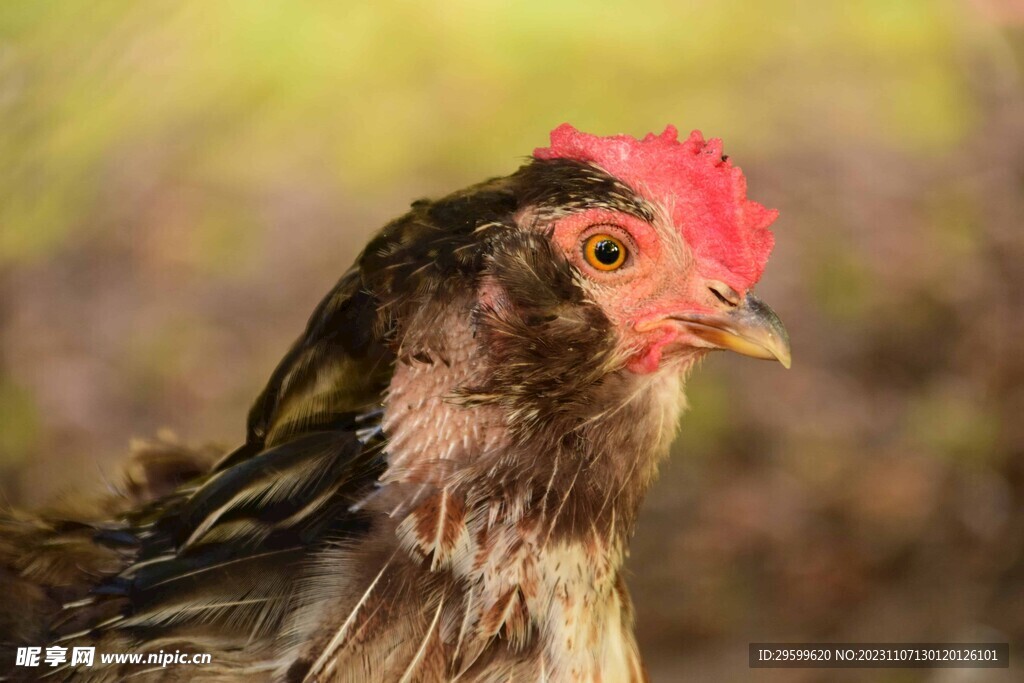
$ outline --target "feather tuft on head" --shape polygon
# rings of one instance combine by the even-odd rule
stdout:
[[[774,244],[774,236],[768,228],[779,213],[746,198],[746,182],[741,170],[722,155],[722,140],[715,138],[706,142],[699,131],[693,131],[686,140],[679,142],[677,129],[670,124],[661,135],[649,134],[640,140],[628,135],[597,136],[581,132],[569,124],[563,124],[551,132],[551,146],[534,150],[535,159],[570,159],[590,163],[628,184],[648,201],[662,206],[695,254],[698,267],[705,277],[722,281],[741,292],[750,288],[760,277]]]

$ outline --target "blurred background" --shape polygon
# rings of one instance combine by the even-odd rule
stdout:
[[[434,196],[513,169],[563,120],[590,132],[643,134],[671,123],[718,137],[748,176],[751,197],[779,210],[776,252],[759,289],[791,329],[794,369],[723,355],[710,358],[688,387],[691,405],[676,452],[646,505],[630,564],[642,645],[655,681],[1020,681],[1024,623],[1024,4],[1021,0],[719,1],[446,2],[13,2],[0,4],[0,497],[16,505],[36,505],[71,489],[96,489],[114,475],[131,439],[169,428],[189,443],[239,443],[247,407],[314,307],[374,231],[419,196]],[[880,670],[748,670],[746,644],[752,641],[965,641],[1011,641],[1018,661],[1016,672]]]

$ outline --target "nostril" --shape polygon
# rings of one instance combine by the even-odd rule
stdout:
[[[735,305],[730,302],[719,292],[713,288],[709,288],[710,290],[715,296],[718,300],[724,304],[731,305]]]
[[[709,285],[709,289],[720,302],[726,305],[734,307],[739,305],[741,298],[739,294],[729,286],[719,282],[715,282]]]

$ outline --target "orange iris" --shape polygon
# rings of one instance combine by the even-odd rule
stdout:
[[[589,265],[601,271],[613,271],[622,266],[626,259],[627,249],[621,240],[606,234],[595,234],[586,239],[583,249],[584,257]]]

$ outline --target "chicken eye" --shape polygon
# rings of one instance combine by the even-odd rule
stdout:
[[[588,238],[584,244],[583,253],[588,264],[601,271],[612,271],[621,267],[625,261],[627,253],[627,249],[621,240],[606,234],[597,234]]]

